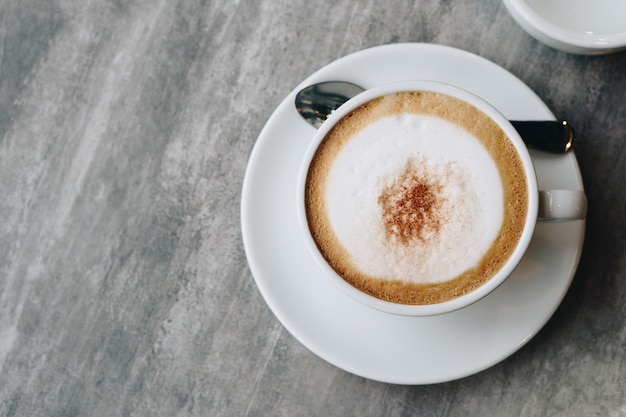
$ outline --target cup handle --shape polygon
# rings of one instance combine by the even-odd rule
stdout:
[[[539,203],[538,220],[543,221],[557,221],[585,219],[587,212],[587,199],[584,191],[570,190],[541,190],[539,193]]]

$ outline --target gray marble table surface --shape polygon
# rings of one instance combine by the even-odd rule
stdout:
[[[537,42],[518,26],[499,0],[286,1],[163,1],[0,0],[0,416],[626,416],[626,53],[594,57],[566,54]],[[278,321],[262,297],[249,268],[241,234],[240,207],[244,171],[258,135],[277,105],[309,74],[340,57],[370,47],[402,42],[425,42],[455,47],[489,59],[521,79],[560,117],[570,120],[578,132],[576,152],[589,202],[586,236],[578,271],[560,307],[538,334],[510,357],[478,374],[434,385],[395,385],[362,378],[327,363],[298,342]]]

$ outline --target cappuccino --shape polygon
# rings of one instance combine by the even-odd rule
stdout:
[[[328,264],[346,281],[363,292],[384,300],[402,304],[431,304],[444,302],[466,294],[483,285],[501,269],[516,248],[525,226],[528,209],[528,186],[524,166],[514,146],[500,127],[486,114],[462,100],[442,93],[422,91],[407,91],[379,97],[360,106],[337,122],[319,145],[308,169],[304,197],[307,222],[315,243]]]

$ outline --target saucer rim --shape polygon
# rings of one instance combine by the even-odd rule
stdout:
[[[604,54],[617,52],[626,49],[626,30],[617,32],[589,34],[579,32],[565,28],[551,21],[536,11],[528,4],[526,0],[502,0],[514,20],[528,32],[539,40],[553,47],[567,52],[581,54]]]

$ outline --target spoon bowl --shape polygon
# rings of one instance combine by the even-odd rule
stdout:
[[[296,105],[297,111],[301,114],[304,119],[318,129],[328,117],[333,112],[344,103],[353,97],[366,90],[356,84],[340,81],[330,81],[311,85],[299,91],[296,97]]]

